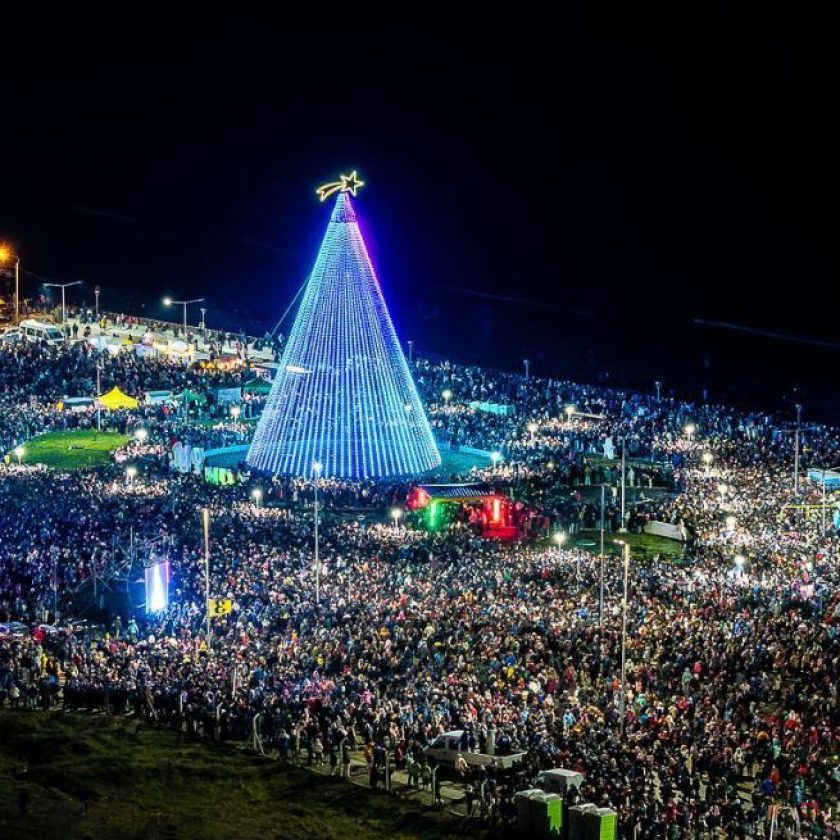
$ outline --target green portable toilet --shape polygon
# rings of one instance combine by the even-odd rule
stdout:
[[[542,792],[535,789],[530,789],[517,792],[515,799],[517,819],[517,830],[524,836],[533,836],[534,830],[531,821],[531,815],[530,794],[537,792]]]
[[[584,820],[586,825],[586,840],[616,840],[617,834],[617,816],[616,812],[608,808],[598,808],[587,812],[584,816]]]
[[[549,836],[548,806],[546,800],[546,794],[541,790],[535,789],[530,791],[528,799],[530,811],[531,836],[540,840],[546,840]]]
[[[563,815],[563,799],[557,794],[552,793],[545,796],[548,827],[548,837],[552,840],[560,840],[563,836],[563,828],[564,824]]]
[[[587,840],[585,816],[588,812],[596,810],[596,806],[591,803],[583,803],[571,807],[568,812],[569,822],[568,840]]]

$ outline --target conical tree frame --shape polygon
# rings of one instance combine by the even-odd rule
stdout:
[[[386,305],[348,194],[339,193],[264,411],[260,419],[246,460],[250,467],[270,474],[312,477],[317,463],[322,477],[373,479],[419,475],[440,465],[441,458]]]

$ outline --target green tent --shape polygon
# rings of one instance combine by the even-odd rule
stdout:
[[[261,377],[255,377],[255,378],[247,382],[243,386],[243,391],[258,394],[269,394],[272,388],[272,383]]]
[[[172,400],[181,403],[194,403],[202,406],[207,404],[207,398],[205,395],[194,392],[188,389],[186,389],[178,394],[173,395]]]

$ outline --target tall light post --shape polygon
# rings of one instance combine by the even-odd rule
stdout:
[[[620,718],[620,736],[624,735],[626,700],[626,647],[627,625],[628,593],[630,553],[630,544],[623,540],[614,541],[622,547],[624,568],[623,587],[622,624],[621,649],[621,674],[619,706]]]
[[[205,317],[207,309],[206,307],[200,307],[201,316],[201,320],[200,327],[203,334],[206,330],[206,326]]]
[[[96,378],[97,400],[96,404],[97,408],[97,431],[101,433],[101,375],[102,367],[101,360],[97,360],[96,367]]]
[[[395,507],[391,511],[391,517],[393,518],[395,531],[399,527],[399,523],[403,513],[401,508]]]
[[[493,451],[490,456],[492,461],[494,474],[498,473],[498,463],[501,458],[501,453],[497,451]]]
[[[684,430],[689,442],[691,442],[696,431],[696,427],[693,423],[689,423],[685,425]]]
[[[657,379],[654,383],[656,390],[656,394],[657,402],[661,402],[661,388],[663,383]]]
[[[20,466],[22,462],[22,458],[25,453],[25,447],[21,446],[17,446],[14,450],[14,453],[18,460],[18,465]]]
[[[409,360],[409,365],[413,365],[413,353],[414,341],[409,339],[407,343],[408,347],[409,355],[408,362]]]
[[[135,478],[137,474],[137,469],[133,466],[129,466],[126,470],[127,485],[132,486]]]
[[[621,443],[622,448],[621,457],[621,517],[620,532],[624,533],[627,531],[626,524],[626,434],[622,432]]]
[[[525,380],[529,380],[530,370],[530,359],[523,359],[524,371],[524,376]]]
[[[442,391],[441,395],[444,401],[444,403],[447,407],[452,397],[452,391],[447,388]]]
[[[705,468],[705,475],[708,477],[710,473],[710,467],[713,460],[713,455],[709,452],[704,452],[702,456],[702,460],[704,464]]]
[[[148,431],[144,428],[138,428],[135,433],[135,438],[140,445],[144,444],[148,439]]]
[[[100,288],[98,285],[94,287],[95,303],[95,315],[98,322],[99,319],[99,308]]]
[[[261,504],[261,502],[263,495],[261,488],[254,488],[252,491],[251,496],[254,500],[256,507],[259,508]]]
[[[13,252],[10,246],[6,245],[0,244],[0,264],[4,264],[14,259],[15,275],[15,307],[14,324],[17,325],[19,321],[19,281],[20,265],[19,256]]]
[[[187,305],[204,302],[205,298],[192,299],[186,300],[175,300],[168,296],[163,298],[163,302],[164,306],[181,305],[183,308],[183,328],[184,340],[186,341],[188,336],[187,325]]]
[[[795,404],[796,414],[795,441],[794,478],[794,491],[797,496],[799,492],[799,472],[800,450],[800,429],[802,404]]]
[[[534,443],[536,432],[538,431],[539,427],[537,423],[532,421],[527,424],[527,429],[530,434],[530,440],[533,445],[533,441]]]
[[[44,283],[44,287],[55,287],[61,289],[62,301],[62,327],[66,324],[67,319],[66,314],[66,289],[73,286],[81,285],[83,281],[73,281],[75,282],[61,284],[59,283]]]
[[[210,563],[209,540],[209,524],[210,520],[208,507],[202,508],[202,514],[204,538],[204,555],[205,577],[205,615],[206,633],[208,653],[210,649],[210,624],[209,601],[210,579]]]
[[[567,418],[567,421],[571,426],[573,417],[576,412],[576,407],[573,405],[568,405],[564,407],[564,412]]]
[[[601,483],[600,539],[600,562],[599,587],[600,591],[599,596],[599,629],[603,628],[604,599],[605,579],[604,581],[605,563],[604,541],[605,527],[605,484]]]
[[[316,592],[316,604],[320,604],[320,572],[319,549],[319,511],[318,490],[320,477],[322,470],[322,464],[317,461],[312,464],[312,470],[314,477],[314,558],[315,570]]]

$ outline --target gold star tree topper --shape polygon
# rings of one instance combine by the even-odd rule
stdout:
[[[358,189],[364,186],[364,182],[358,178],[357,171],[354,170],[350,175],[341,175],[339,181],[331,182],[320,187],[315,191],[321,201],[325,201],[329,197],[338,192],[349,193],[354,197],[356,197]]]

